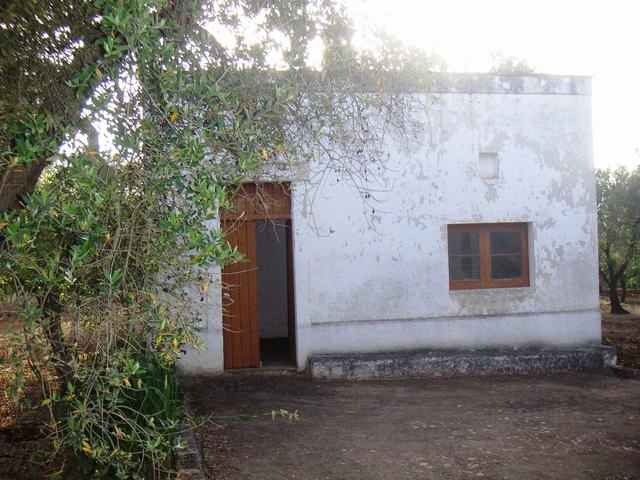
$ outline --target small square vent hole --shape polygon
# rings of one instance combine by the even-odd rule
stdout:
[[[498,157],[497,153],[493,152],[481,152],[479,155],[479,174],[481,178],[486,180],[497,179],[499,174],[498,163]]]

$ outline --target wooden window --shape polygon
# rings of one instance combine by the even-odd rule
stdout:
[[[467,289],[519,287],[529,286],[528,236],[526,223],[498,223],[496,224],[465,224],[448,226],[449,284],[450,290]]]

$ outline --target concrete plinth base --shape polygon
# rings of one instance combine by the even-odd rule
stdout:
[[[615,347],[593,346],[580,348],[557,349],[499,350],[439,350],[361,354],[316,354],[309,357],[308,367],[310,376],[316,380],[335,380],[339,379],[358,380],[381,378],[393,378],[419,376],[436,377],[467,375],[481,375],[547,373],[572,371],[579,372],[600,370],[616,363]]]

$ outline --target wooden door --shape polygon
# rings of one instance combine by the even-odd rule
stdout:
[[[228,369],[252,367],[260,367],[259,328],[257,305],[257,280],[255,260],[256,256],[255,227],[255,221],[242,221],[238,222],[224,221],[222,227],[230,244],[244,254],[246,261],[241,262],[226,266],[222,271],[223,291],[223,319],[224,367]]]

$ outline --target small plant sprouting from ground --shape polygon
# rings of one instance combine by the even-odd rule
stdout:
[[[291,422],[299,420],[299,415],[297,410],[293,412],[283,409],[275,409],[269,412],[259,414],[255,413],[240,414],[223,416],[210,415],[206,416],[189,416],[186,423],[195,431],[197,438],[195,439],[199,457],[202,464],[206,462],[205,455],[205,447],[206,431],[205,426],[212,425],[217,428],[223,428],[217,422],[227,421],[230,422],[243,422],[256,420],[269,415],[274,421],[278,418],[284,418]]]

